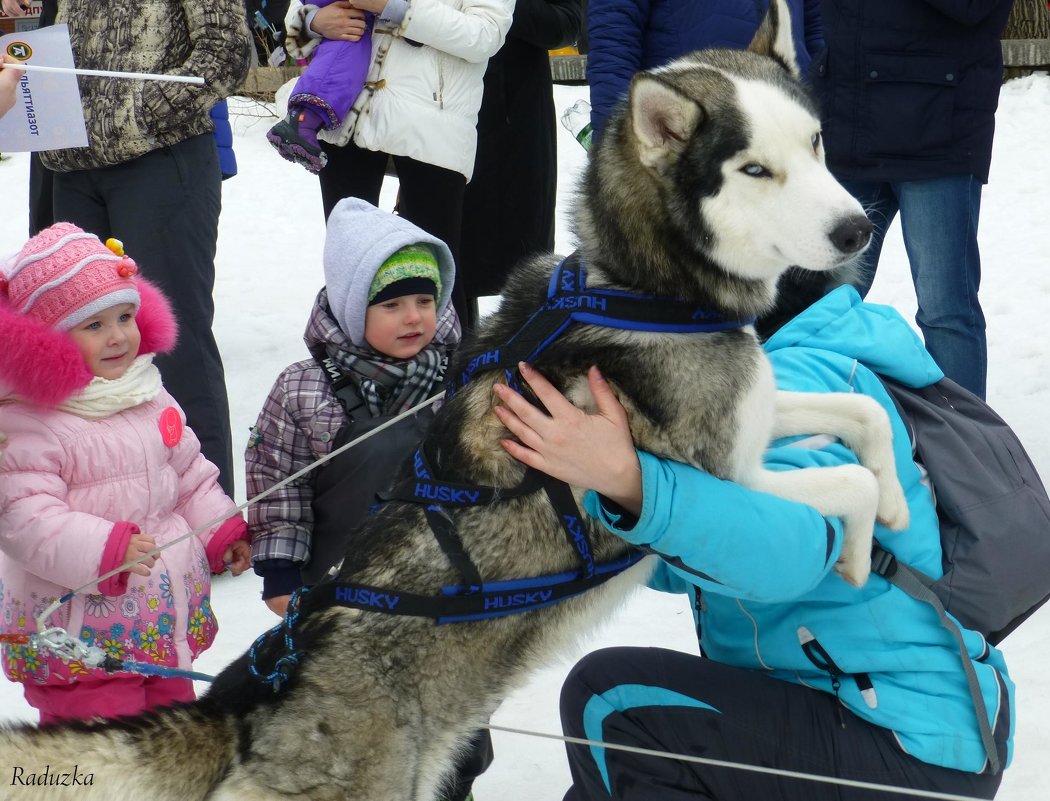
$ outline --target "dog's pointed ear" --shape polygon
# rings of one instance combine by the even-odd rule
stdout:
[[[785,0],[770,0],[766,15],[748,48],[751,52],[771,58],[778,62],[794,79],[799,80],[801,76],[792,31],[790,12]]]
[[[703,110],[695,101],[687,97],[665,82],[648,73],[639,73],[632,81],[630,92],[630,107],[631,123],[636,139],[640,161],[646,166],[661,172],[680,154],[703,116]]]

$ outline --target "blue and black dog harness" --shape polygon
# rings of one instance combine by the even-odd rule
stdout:
[[[426,596],[340,581],[327,581],[296,593],[285,622],[263,637],[280,634],[286,641],[285,664],[297,661],[292,632],[301,604],[314,608],[338,605],[370,611],[432,618],[439,624],[481,620],[544,608],[594,588],[639,562],[647,554],[635,548],[613,562],[596,564],[582,515],[568,485],[529,467],[520,485],[512,488],[500,488],[446,481],[435,475],[427,456],[425,439],[413,456],[410,477],[379,496],[381,500],[422,504],[426,518],[442,550],[462,579],[462,584],[443,587],[439,596]],[[447,399],[480,373],[502,369],[509,386],[521,392],[516,368],[520,361],[531,362],[574,323],[637,331],[668,333],[713,333],[737,330],[753,323],[754,319],[731,319],[695,303],[611,289],[589,289],[586,284],[586,272],[578,253],[559,262],[550,279],[546,300],[505,343],[472,359],[458,376],[450,378],[446,391]],[[577,569],[553,575],[506,581],[486,582],[464,548],[449,510],[524,496],[541,490],[547,494],[578,563]],[[257,674],[253,657],[252,673],[279,684],[281,676]]]

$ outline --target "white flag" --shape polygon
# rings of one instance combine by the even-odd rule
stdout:
[[[19,152],[47,150],[87,146],[88,140],[76,75],[69,73],[56,73],[40,71],[25,71],[20,80],[15,106],[0,119],[0,152]],[[28,64],[72,69],[74,65],[67,25],[63,24],[32,31],[0,36],[0,51]]]

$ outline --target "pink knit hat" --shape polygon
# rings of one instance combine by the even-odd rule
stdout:
[[[141,336],[139,353],[165,353],[174,347],[178,329],[168,301],[158,289],[135,275],[138,269],[115,243],[113,251],[101,243],[98,238],[69,223],[58,223],[32,238],[0,273],[0,393],[0,397],[12,392],[27,400],[47,406],[56,404],[88,384],[93,377],[71,337],[65,332],[107,308],[124,303],[132,303],[137,307],[136,320]]]
[[[100,312],[115,305],[130,303],[137,308],[140,304],[140,296],[133,277],[138,272],[137,267],[131,259],[110,249],[96,237],[69,223],[58,223],[46,229],[28,241],[6,270],[6,292],[13,309],[59,331],[67,331]]]

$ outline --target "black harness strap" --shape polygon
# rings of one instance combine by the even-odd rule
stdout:
[[[429,524],[443,550],[468,586],[480,585],[480,573],[463,548],[453,520],[445,509],[445,505],[461,507],[484,505],[544,490],[557,514],[559,522],[570,546],[579,558],[582,574],[587,577],[593,575],[594,567],[589,538],[582,524],[582,516],[568,485],[529,467],[523,479],[515,488],[501,488],[435,480],[422,445],[413,456],[413,472],[415,477],[399,483],[387,491],[377,493],[382,501],[395,500],[425,505],[424,510]]]
[[[558,264],[549,281],[546,301],[502,346],[474,357],[458,377],[448,380],[446,398],[481,372],[503,369],[509,385],[518,389],[515,373],[518,361],[533,359],[573,323],[651,332],[708,333],[735,330],[753,323],[754,319],[729,319],[719,312],[679,299],[636,294],[614,289],[589,289],[582,260],[577,252]],[[543,489],[556,513],[565,537],[579,560],[580,574],[585,580],[594,576],[595,569],[592,545],[577,504],[568,485],[529,468],[519,486],[507,489],[445,481],[435,477],[426,458],[425,441],[413,457],[412,477],[379,496],[384,500],[397,500],[424,505],[427,519],[439,543],[470,589],[480,584],[480,573],[465,551],[450,514],[443,508],[485,505],[503,499],[522,496]]]
[[[519,360],[530,361],[574,322],[626,330],[671,333],[714,333],[739,329],[754,323],[755,318],[739,319],[728,318],[719,311],[708,309],[686,300],[631,293],[613,289],[588,289],[585,269],[578,253],[574,253],[558,264],[548,285],[547,300],[506,343],[471,360],[459,376],[450,378],[446,392],[449,397],[478,373],[503,368],[514,387],[513,373]]]
[[[479,505],[487,505],[500,500],[528,495],[542,488],[544,481],[543,474],[531,469],[526,470],[524,479],[516,487],[504,488],[445,481],[434,479],[424,449],[421,445],[412,456],[412,468],[414,477],[400,482],[387,490],[376,494],[382,500],[396,500],[420,504],[437,504],[461,507]]]
[[[305,609],[338,605],[369,611],[431,618],[440,624],[480,620],[539,609],[590,590],[639,562],[647,554],[632,548],[618,561],[596,565],[593,549],[570,486],[529,468],[519,486],[507,489],[436,480],[425,456],[426,439],[413,456],[412,477],[380,495],[382,500],[397,500],[424,505],[425,516],[440,546],[463,580],[464,586],[443,587],[441,596],[426,596],[347,582],[323,582],[309,590],[303,589],[285,623],[260,639],[285,636],[284,656],[264,680],[272,681],[276,691],[285,683],[301,655],[295,651],[292,636],[300,605]],[[614,289],[587,289],[585,269],[577,253],[559,263],[549,282],[547,300],[504,345],[475,357],[458,377],[448,380],[446,399],[479,373],[502,368],[511,387],[518,388],[514,376],[518,361],[533,359],[574,322],[637,331],[673,333],[711,333],[736,330],[753,323],[754,318],[735,320],[687,301],[634,294]],[[579,569],[552,576],[486,583],[467,553],[446,505],[461,508],[529,494],[543,489],[580,564]],[[356,395],[345,397],[333,364],[322,362],[333,383],[333,389],[352,417],[348,402],[362,403]],[[250,664],[253,675],[258,675],[255,665],[257,647],[253,647]]]
[[[339,606],[387,614],[429,618],[439,625],[486,620],[541,609],[584,593],[599,586],[635,565],[649,554],[641,550],[631,549],[620,559],[598,565],[585,577],[574,571],[528,579],[480,583],[476,587],[444,586],[439,596],[428,596],[379,588],[357,583],[326,581],[312,587],[303,587],[293,593],[284,621],[259,637],[249,650],[248,671],[256,679],[280,692],[292,678],[306,652],[297,647],[295,639],[297,627],[303,615],[313,610]],[[278,638],[282,641],[262,668],[263,651]]]
[[[544,482],[544,490],[551,504],[558,516],[559,522],[569,544],[576,554],[581,566],[581,574],[586,579],[594,575],[595,567],[590,539],[584,526],[579,508],[568,484],[549,477]]]
[[[329,380],[332,391],[344,410],[349,422],[353,423],[356,419],[355,415],[365,406],[365,402],[359,393],[353,379],[340,368],[330,356],[322,359],[314,357]]]
[[[470,591],[477,591],[483,585],[480,571],[470,558],[464,547],[454,522],[449,514],[441,505],[429,504],[423,508],[428,523],[439,545]]]
[[[312,596],[311,604],[331,602],[370,610],[435,617],[446,623],[472,615],[489,616],[484,600],[493,592],[491,601],[507,614],[550,604],[600,583],[629,565],[613,566],[611,575],[594,562],[592,545],[570,486],[530,468],[517,487],[505,488],[459,483],[435,478],[426,457],[426,440],[414,453],[410,478],[379,494],[382,501],[395,500],[423,505],[426,518],[442,550],[465,583],[454,591],[454,597],[433,598],[345,583],[318,585],[329,588]],[[512,387],[516,385],[513,374],[519,361],[532,359],[573,323],[651,332],[710,333],[735,330],[755,322],[751,319],[731,319],[689,301],[638,294],[612,289],[588,289],[582,259],[575,253],[558,264],[550,279],[546,301],[503,346],[474,357],[458,378],[450,379],[446,392],[448,397],[479,373],[503,368]],[[466,508],[533,493],[542,489],[547,495],[580,568],[552,585],[549,578],[522,580],[534,587],[510,601],[504,589],[488,591],[479,570],[467,553],[448,508]],[[347,380],[329,359],[321,362],[333,383],[333,389],[350,414],[352,404],[361,405],[359,396],[345,392]],[[634,562],[642,556],[633,552],[629,556]]]
[[[543,608],[583,593],[604,583],[641,561],[647,554],[639,550],[631,550],[618,560],[595,566],[591,574],[585,578],[575,571],[528,579],[483,583],[476,587],[444,586],[440,596],[430,596],[398,591],[349,582],[325,582],[301,591],[300,609],[325,608],[334,605],[389,614],[431,618],[439,625],[495,618]]]

